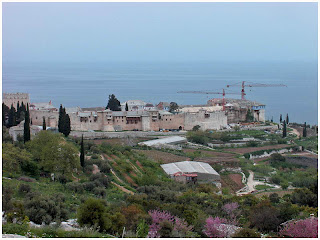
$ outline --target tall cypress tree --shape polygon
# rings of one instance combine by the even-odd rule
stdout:
[[[286,123],[289,124],[289,118],[287,113],[286,118]]]
[[[2,104],[2,124],[5,126],[7,126],[6,119],[9,117],[10,109],[8,106],[3,103]]]
[[[46,124],[45,117],[43,117],[43,130],[46,130]]]
[[[27,107],[25,115],[24,131],[24,143],[25,143],[30,140],[30,117],[29,110],[29,106],[27,103]]]
[[[129,111],[128,104],[126,101],[125,111]]]
[[[280,114],[280,124],[282,121],[282,114]]]
[[[81,144],[80,159],[80,163],[83,168],[84,168],[85,162],[84,163],[85,158],[84,145],[83,139],[83,135],[82,134]]]
[[[59,113],[58,127],[58,131],[62,133],[63,133],[64,125],[64,119],[65,121],[64,116],[64,110],[62,106],[62,104],[60,104]]]
[[[65,114],[64,117],[64,124],[63,133],[66,137],[70,134],[71,130],[70,118],[68,114]]]
[[[13,104],[12,104],[9,112],[8,125],[9,127],[16,126],[16,112],[14,106],[13,108]]]
[[[307,137],[307,130],[306,121],[304,124],[303,133],[303,137]]]
[[[286,122],[284,119],[283,124],[283,137],[284,139],[287,135]]]
[[[271,121],[273,124],[273,117],[272,115]]]
[[[17,123],[20,123],[21,119],[20,121],[20,116],[21,108],[18,100],[17,105],[16,111],[17,109],[16,114],[16,119]]]

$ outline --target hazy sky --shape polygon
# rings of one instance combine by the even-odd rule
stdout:
[[[5,2],[3,6],[3,61],[149,61],[221,61],[254,61],[259,60],[272,61],[276,60],[303,61],[317,61],[317,3],[9,3]]]

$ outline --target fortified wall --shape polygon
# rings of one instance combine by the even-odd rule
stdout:
[[[25,105],[29,104],[30,106],[30,101],[29,94],[27,93],[3,93],[3,98],[2,100],[4,104],[10,108],[12,104],[14,108],[17,108],[17,103],[19,102],[20,106],[21,105],[23,101],[24,105]]]
[[[227,117],[223,111],[214,112],[200,111],[196,113],[186,113],[182,112],[173,114],[165,111],[142,111],[133,112],[104,110],[104,111],[91,112],[89,111],[69,112],[72,131],[86,131],[90,130],[101,131],[128,131],[132,130],[145,131],[158,131],[162,129],[192,130],[194,126],[199,125],[202,130],[213,129],[217,130],[227,126]],[[58,125],[59,114],[57,110],[30,110],[30,116],[33,125],[42,125],[44,116],[47,127],[57,127]]]

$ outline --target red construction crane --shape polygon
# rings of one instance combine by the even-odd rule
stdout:
[[[200,94],[218,94],[223,96],[222,107],[223,105],[223,111],[225,111],[225,95],[227,94],[231,94],[240,95],[237,93],[233,93],[227,92],[226,94],[225,89],[222,89],[222,92],[205,91],[179,91],[176,93],[185,93]]]
[[[230,87],[236,86],[240,86],[242,87],[241,94],[241,99],[244,100],[245,100],[245,95],[246,95],[245,91],[245,87],[287,87],[286,85],[282,84],[268,84],[254,83],[242,81],[243,82],[236,83],[231,85],[227,85],[228,89]],[[245,84],[246,83],[248,84]]]

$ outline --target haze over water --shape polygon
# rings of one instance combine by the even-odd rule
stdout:
[[[32,102],[48,102],[52,100],[53,104],[58,107],[61,103],[68,107],[78,106],[83,107],[106,106],[108,95],[113,93],[121,102],[132,99],[138,99],[155,104],[161,101],[174,101],[180,104],[205,104],[209,98],[220,98],[221,95],[178,94],[177,91],[191,90],[218,91],[225,87],[227,92],[237,93],[238,95],[226,95],[227,98],[240,98],[240,86],[227,89],[226,85],[245,81],[258,83],[275,84],[280,83],[288,85],[284,87],[246,88],[246,99],[266,104],[266,119],[273,117],[274,121],[278,122],[280,113],[284,116],[288,113],[291,122],[307,122],[311,124],[317,124],[318,109],[317,98],[318,91],[317,78],[317,64],[296,62],[292,63],[276,62],[234,63],[220,62],[173,62],[143,63],[139,62],[105,63],[65,63],[3,63],[3,92],[29,92]]]
[[[318,107],[317,103],[318,77],[318,6],[316,2],[303,3],[295,2],[279,3],[275,2],[265,3],[217,3],[110,3],[16,3],[6,2],[2,4],[3,68],[3,92],[29,92],[32,102],[47,102],[51,99],[57,108],[61,102],[66,107],[76,106],[85,107],[106,106],[108,95],[113,93],[121,101],[132,99],[138,99],[155,104],[161,101],[174,101],[180,104],[205,104],[209,98],[222,97],[218,95],[179,94],[175,92],[193,90],[216,91],[226,87],[226,85],[244,81],[269,84],[279,83],[286,84],[288,88],[278,87],[246,89],[247,99],[256,101],[266,104],[266,118],[278,122],[280,113],[284,116],[288,113],[291,121],[317,124]],[[240,94],[240,86],[229,90]],[[227,97],[240,98],[240,95],[227,95]]]

